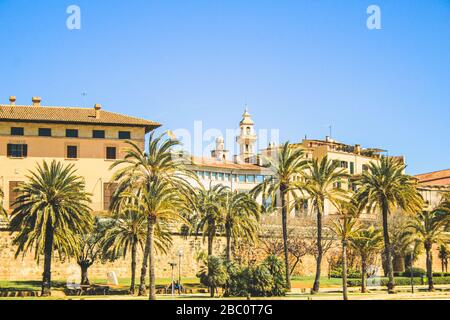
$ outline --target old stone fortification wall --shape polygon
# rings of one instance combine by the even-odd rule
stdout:
[[[13,235],[8,232],[0,231],[0,280],[35,280],[40,279],[42,272],[42,259],[39,266],[35,261],[33,253],[29,253],[24,256],[21,255],[15,258],[15,253],[16,247],[12,245]],[[206,243],[202,242],[202,238],[174,236],[172,251],[167,255],[158,255],[156,263],[157,268],[156,275],[158,277],[171,278],[171,269],[168,263],[172,261],[178,263],[177,251],[182,250],[183,254],[181,261],[181,269],[182,277],[194,277],[199,270],[200,266],[196,259],[200,251],[206,251]],[[107,279],[107,272],[114,271],[118,278],[130,278],[130,257],[127,258],[105,263],[97,262],[89,269],[89,277],[92,279]],[[80,274],[80,270],[74,259],[62,262],[55,255],[52,268],[52,275],[54,279],[64,280],[69,279],[79,280]],[[315,259],[311,256],[304,256],[301,263],[297,268],[297,273],[303,275],[314,275],[315,271]],[[215,241],[215,245],[214,250],[217,255],[223,253],[225,245],[225,238],[218,237]],[[440,261],[437,257],[437,250],[434,253],[434,271],[440,271]],[[425,268],[425,257],[423,254],[414,265],[417,267]],[[325,277],[328,269],[328,263],[326,257],[324,257],[322,267],[322,272]],[[139,253],[137,270],[140,274],[141,256]],[[174,275],[178,276],[178,265]],[[253,250],[258,251],[257,247]]]

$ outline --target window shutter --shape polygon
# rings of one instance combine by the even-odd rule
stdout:
[[[12,146],[11,144],[7,144],[7,156],[10,157],[12,153]]]
[[[23,157],[27,157],[27,153],[28,149],[27,151],[28,147],[27,149],[27,144],[23,144]]]

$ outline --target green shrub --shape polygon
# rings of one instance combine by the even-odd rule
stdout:
[[[272,256],[268,256],[260,265],[241,268],[234,264],[228,264],[227,269],[229,277],[224,288],[224,296],[253,296],[257,297],[272,296],[283,296],[286,292],[286,285],[283,275],[284,265],[279,258]]]
[[[200,280],[200,283],[207,287],[211,287],[215,288],[224,286],[228,279],[228,275],[227,270],[223,262],[219,257],[213,256],[209,256],[206,265],[202,267],[200,271],[198,272],[197,276]]]
[[[333,278],[342,278],[342,268],[341,266],[337,266],[333,268],[333,269],[330,273],[330,277]],[[349,268],[347,271],[347,277],[350,278],[361,278],[361,274],[360,270]]]
[[[372,281],[376,281],[374,282],[381,286],[386,286],[388,282],[388,278],[376,278],[374,279],[368,279],[368,285],[373,285]],[[405,286],[410,285],[411,279],[403,277],[401,278],[395,278],[395,284],[399,286]],[[433,277],[434,284],[450,284],[450,277]],[[354,287],[361,286],[361,279],[348,279],[347,283],[349,287]],[[414,285],[422,285],[427,283],[427,278],[420,278],[416,277],[412,279]]]
[[[426,271],[424,269],[420,268],[412,268],[412,270],[413,277],[421,277],[426,275]],[[406,277],[410,277],[411,275],[411,269],[409,268],[407,268],[401,275],[401,276]]]
[[[433,277],[450,277],[450,272],[433,272]]]

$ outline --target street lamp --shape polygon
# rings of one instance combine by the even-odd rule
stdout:
[[[412,242],[409,247],[411,251],[410,252],[410,277],[411,293],[414,294],[414,290],[413,275],[413,264],[414,254],[415,246]]]
[[[180,250],[178,252],[178,259],[179,257],[178,266],[179,266],[178,271],[179,275],[178,276],[178,282],[179,294],[181,294],[181,287],[182,289],[181,284],[181,259],[183,256],[183,252],[184,251]]]
[[[169,262],[170,267],[171,265],[172,273],[172,277],[171,290],[171,294],[174,295],[174,269],[177,264],[174,262]]]

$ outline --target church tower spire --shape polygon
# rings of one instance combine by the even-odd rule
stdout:
[[[254,123],[250,115],[246,106],[240,122],[240,134],[236,138],[236,142],[238,143],[240,152],[239,151],[239,155],[240,161],[247,162],[247,163],[251,162],[255,155],[256,154],[255,149],[255,145],[257,138],[254,128]]]

